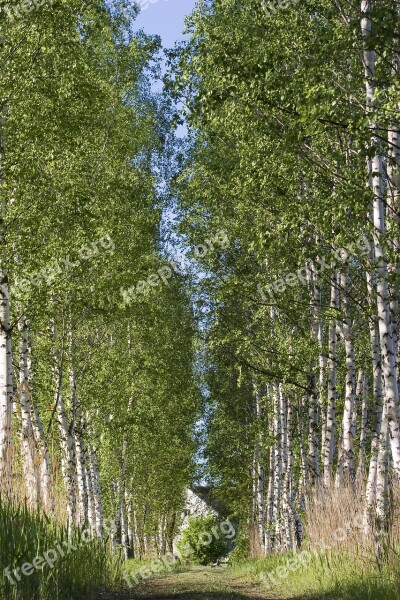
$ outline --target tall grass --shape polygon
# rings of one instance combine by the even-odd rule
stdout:
[[[310,501],[307,513],[305,549],[310,552],[310,559],[301,564],[297,555],[296,564],[301,565],[296,570],[287,568],[295,554],[274,554],[264,558],[239,561],[233,565],[236,574],[266,587],[278,596],[307,600],[400,600],[400,521],[399,517],[400,503],[398,495],[392,499],[393,506],[391,530],[385,541],[383,555],[377,559],[375,549],[375,535],[373,531],[366,531],[360,524],[360,518],[363,513],[362,493],[355,493],[354,489],[343,489],[329,492]],[[321,541],[330,548],[321,550]]]
[[[273,573],[276,582],[267,586],[268,593],[273,592],[274,596],[294,599],[313,600],[400,600],[400,568],[399,561],[384,562],[379,565],[373,560],[356,554],[349,550],[345,552],[335,550],[319,556],[313,560],[309,565],[295,572],[290,573],[288,577],[281,579],[276,575],[278,567],[286,568],[288,556],[274,556],[263,559],[251,559],[242,561],[234,565],[235,574],[260,585],[264,587],[263,581],[267,580],[268,573]]]
[[[0,502],[0,598],[6,600],[77,600],[81,598],[96,599],[99,589],[113,586],[121,577],[122,566],[120,560],[112,555],[107,543],[92,539],[88,541],[81,530],[74,532],[69,541],[76,549],[69,549],[67,531],[66,527],[58,524],[41,514],[31,512],[24,505]],[[32,563],[35,557],[42,557],[48,550],[55,550],[58,555],[52,568],[46,563],[40,568],[34,569],[31,575],[23,575],[20,570],[24,563]],[[9,580],[4,570],[8,567],[11,572],[19,568],[19,582],[15,574],[11,575],[15,585]],[[64,552],[64,557],[59,554],[58,547]]]

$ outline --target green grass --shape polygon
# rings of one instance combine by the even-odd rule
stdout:
[[[127,574],[131,579],[133,584],[136,585],[135,576],[139,584],[146,582],[147,578],[140,575],[140,571],[146,575],[151,572],[151,578],[157,578],[158,576],[162,576],[168,573],[176,573],[185,571],[187,569],[187,565],[178,560],[173,561],[169,558],[166,565],[160,558],[149,559],[130,559],[123,564],[123,572]]]
[[[30,513],[25,507],[0,504],[0,598],[6,600],[77,600],[81,598],[94,599],[99,589],[113,586],[121,577],[121,561],[113,557],[105,544],[96,540],[84,541],[81,530],[74,533],[70,542],[77,549],[69,549],[67,543],[67,532],[65,528],[56,524],[42,515]],[[51,569],[47,562],[41,568],[24,570],[34,573],[27,575],[19,574],[20,581],[13,575],[14,586],[5,574],[4,569],[8,567],[11,572],[25,563],[32,563],[35,557],[41,557],[50,550],[58,554]],[[57,548],[61,548],[65,556],[61,556]]]
[[[296,558],[296,563],[287,563],[288,559],[294,561],[294,554],[289,554],[278,556],[273,556],[263,559],[240,561],[233,565],[235,574],[260,585],[265,587],[265,581],[269,582],[266,588],[279,597],[289,597],[294,599],[313,600],[400,600],[400,566],[398,553],[392,552],[391,559],[379,565],[372,557],[361,556],[357,549],[346,548],[315,555],[314,553],[309,562],[303,566]],[[295,570],[287,569],[288,564],[301,566]],[[273,579],[269,579],[268,574],[272,575]]]

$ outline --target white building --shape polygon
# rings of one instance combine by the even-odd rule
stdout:
[[[181,525],[179,530],[179,534],[175,538],[173,546],[175,552],[176,545],[180,540],[182,536],[182,532],[188,527],[190,519],[198,517],[218,516],[218,512],[214,509],[204,500],[192,490],[188,489],[186,492],[186,502],[185,507],[181,516]]]

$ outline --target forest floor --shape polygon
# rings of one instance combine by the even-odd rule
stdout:
[[[258,600],[283,600],[281,596],[276,596],[259,586],[247,582],[226,567],[195,567],[187,571],[172,573],[149,580],[139,586],[119,593],[106,593],[99,596],[98,600]],[[292,597],[284,600],[301,600],[300,597],[296,598]]]

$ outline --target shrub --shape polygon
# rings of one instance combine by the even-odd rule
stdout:
[[[211,516],[205,517],[198,517],[190,519],[188,527],[182,532],[182,537],[178,545],[178,549],[183,556],[188,556],[192,563],[202,565],[206,565],[216,561],[227,554],[230,549],[229,542],[221,531],[218,518]]]

